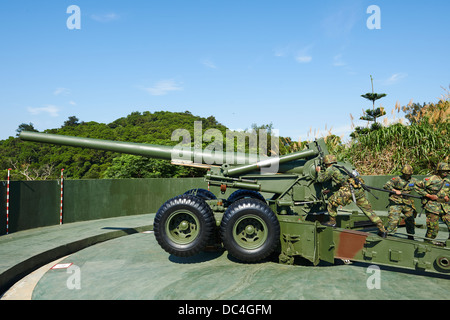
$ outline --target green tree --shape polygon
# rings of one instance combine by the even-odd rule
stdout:
[[[72,126],[80,125],[79,124],[79,119],[75,116],[71,116],[64,122],[63,127]]]
[[[357,135],[366,134],[371,131],[381,129],[381,124],[377,122],[377,119],[387,114],[382,106],[375,108],[375,101],[376,101],[386,96],[386,93],[374,93],[373,82],[372,74],[370,75],[372,87],[372,92],[360,96],[372,102],[372,109],[366,109],[363,113],[359,120],[364,120],[369,122],[373,122],[369,130],[369,128],[356,127],[354,132],[351,135],[352,138],[356,138]]]
[[[0,179],[3,179],[8,168],[13,168],[12,175],[14,180],[31,179],[58,179],[63,167],[66,178],[73,179],[96,179],[104,177],[108,167],[112,165],[114,159],[121,156],[116,153],[98,150],[76,148],[49,144],[34,143],[22,141],[17,137],[11,137],[5,140],[0,140]],[[212,116],[205,118],[193,115],[189,112],[175,112],[159,111],[152,113],[148,111],[141,112],[135,111],[108,124],[102,123],[81,121],[75,116],[69,117],[60,128],[43,130],[47,133],[93,138],[107,140],[166,145],[173,146],[179,142],[171,140],[172,132],[176,129],[183,128],[188,130],[193,138],[193,121],[202,121],[203,127],[203,132],[211,128],[215,128],[222,132],[225,139],[227,128],[221,124]],[[171,165],[170,161],[144,159],[149,163],[144,163],[143,169],[134,172],[130,170],[126,177],[159,177],[175,176],[186,177],[203,176],[206,170],[190,167],[184,167]],[[36,131],[31,124],[20,124],[18,131]]]
[[[35,129],[33,123],[25,124],[27,123],[23,123],[19,125],[18,129],[16,129],[17,135],[16,133],[17,137],[22,131],[28,131],[37,132],[39,131]]]

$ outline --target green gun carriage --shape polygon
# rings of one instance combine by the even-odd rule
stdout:
[[[304,150],[277,157],[251,156],[245,153],[207,152],[187,147],[177,149],[173,147],[138,143],[122,142],[22,131],[20,135],[21,140],[109,151],[169,160],[178,165],[190,165],[208,168],[205,179],[205,188],[188,190],[184,193],[168,200],[160,207],[154,219],[154,234],[160,246],[167,252],[176,256],[185,257],[195,255],[209,247],[222,247],[236,259],[250,263],[261,261],[277,254],[280,263],[293,264],[296,257],[301,257],[316,265],[321,261],[332,263],[337,259],[392,266],[409,269],[442,273],[450,273],[450,240],[444,246],[398,237],[382,238],[370,231],[371,223],[363,213],[355,211],[339,216],[337,228],[321,225],[327,219],[326,206],[333,187],[332,183],[318,183],[315,168],[329,151],[323,139],[309,143]],[[351,163],[340,162],[341,166],[353,171]],[[226,189],[236,190],[224,199]],[[219,191],[214,194],[206,186],[213,186]],[[271,173],[271,166],[277,169]]]

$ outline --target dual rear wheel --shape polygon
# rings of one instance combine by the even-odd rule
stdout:
[[[280,236],[280,230],[279,223],[276,216],[270,208],[263,202],[257,199],[248,198],[239,200],[235,202],[228,208],[223,217],[220,227],[221,238],[224,246],[232,256],[242,261],[249,262],[256,262],[264,259],[270,255],[277,247]]]
[[[256,262],[264,259],[270,255],[277,247],[280,235],[280,227],[276,216],[266,203],[254,198],[246,198],[233,202],[224,213],[219,229],[220,237],[226,250],[234,257],[245,262]],[[216,228],[216,222],[213,214],[208,204],[201,198],[188,194],[184,194],[168,200],[157,212],[154,222],[154,230],[155,236],[160,246],[169,253],[178,256],[185,257],[194,255],[202,251],[208,244]]]

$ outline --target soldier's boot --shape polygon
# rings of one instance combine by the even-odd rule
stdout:
[[[377,234],[379,234],[377,235],[383,238],[386,238],[388,233],[384,227],[383,223],[382,222],[380,218],[376,223],[379,230]]]
[[[379,230],[377,234],[379,234],[377,235],[383,238],[386,238],[387,236],[387,232],[384,230],[385,231]]]
[[[330,215],[329,221],[328,221],[324,223],[322,223],[322,225],[332,227],[336,227],[336,218],[331,216]]]
[[[415,235],[415,231],[414,229],[412,230],[407,230],[407,234],[408,234],[407,238],[410,240],[415,240],[414,235]]]

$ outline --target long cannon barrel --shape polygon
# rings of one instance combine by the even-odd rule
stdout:
[[[227,160],[232,159],[234,163],[248,163],[251,158],[249,154],[235,152],[231,154],[231,159],[229,154],[222,152],[214,152],[199,150],[188,147],[176,147],[141,143],[125,142],[88,138],[52,134],[32,132],[22,131],[19,136],[21,140],[68,146],[86,148],[100,150],[137,155],[158,159],[162,159],[175,161],[180,164],[197,163],[222,165],[227,162]]]
[[[172,147],[147,144],[131,143],[88,138],[51,134],[23,131],[19,134],[19,138],[25,141],[29,141],[52,144],[67,146],[78,147],[115,152],[145,156],[160,159],[171,159]]]
[[[204,150],[188,147],[174,146],[176,147],[141,143],[125,142],[88,138],[33,132],[22,131],[19,136],[21,140],[68,146],[94,149],[129,154],[144,156],[157,159],[171,160],[174,164],[183,165],[222,165],[223,174],[227,176],[235,176],[244,174],[264,168],[283,166],[288,166],[277,172],[302,172],[302,166],[305,162],[299,163],[296,161],[307,161],[303,159],[317,157],[326,147],[322,138],[315,144],[310,144],[306,150],[295,152],[287,155],[270,157],[237,152],[223,152],[215,150]],[[322,150],[317,146],[322,144]]]

